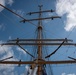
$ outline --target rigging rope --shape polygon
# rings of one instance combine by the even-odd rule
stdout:
[[[51,65],[49,64],[50,74],[49,75],[53,75],[53,71]],[[43,53],[45,53],[46,55],[48,55],[47,49],[48,50],[48,46],[45,47],[44,50],[43,50],[44,52]],[[46,38],[45,32],[43,33],[43,37]],[[45,28],[44,25],[43,28]],[[49,61],[49,58],[48,58],[48,61]],[[43,30],[44,31],[44,30]],[[46,51],[46,52],[45,52]],[[45,57],[45,56],[44,56]]]
[[[21,25],[19,25],[14,22],[15,20],[11,18],[10,18],[5,14],[2,12],[0,12],[3,16],[13,23],[15,25],[19,27],[17,28],[21,28],[20,29],[22,32],[21,31],[20,36],[25,36],[23,35],[29,36],[30,34],[29,32],[31,32],[32,35],[32,32],[33,34],[32,30],[30,30],[32,31],[27,32],[27,35],[24,31],[22,30],[24,29],[19,26]],[[24,34],[22,34],[23,32],[24,32]],[[19,35],[19,32],[18,33]]]
[[[52,75],[53,75],[53,74],[52,73]]]
[[[24,20],[28,20],[26,19],[20,15],[18,14],[6,7],[1,4],[0,5],[1,6],[9,11],[19,17],[23,19]],[[30,21],[27,21],[30,23],[32,23],[30,24],[37,26],[35,24]]]

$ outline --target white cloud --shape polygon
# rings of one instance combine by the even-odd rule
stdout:
[[[49,17],[53,16],[53,13],[49,13],[45,14],[45,17]],[[44,23],[48,23],[52,20],[51,19],[48,19],[44,20]]]
[[[13,51],[12,46],[7,46],[3,45],[3,46],[0,45],[0,60],[13,56],[13,58],[7,60],[10,61],[16,61],[14,60],[18,61],[19,60],[14,57],[15,56]],[[15,65],[11,64],[13,65],[9,64],[8,65],[6,64],[0,64],[0,75],[18,75],[18,74],[15,70]],[[17,46],[17,50],[25,54],[27,53],[25,52],[21,49],[18,47]],[[2,44],[3,42],[4,41],[0,41],[0,44]],[[20,75],[24,75],[26,74],[22,74]],[[16,73],[15,74],[15,72],[16,72]]]
[[[74,73],[70,74],[62,73],[62,75],[76,75]]]
[[[66,74],[69,75],[76,75],[74,73],[72,74]]]
[[[26,54],[26,52],[22,49],[18,47],[16,49],[24,54]],[[25,48],[25,50],[26,50],[26,49]]]
[[[6,4],[12,5],[14,1],[12,0],[5,0],[6,2]]]
[[[9,36],[9,40],[13,39],[11,38],[13,37]]]
[[[28,69],[31,68],[27,65],[26,64],[25,68],[28,72]]]
[[[5,29],[5,28],[4,24],[0,24],[0,30],[4,31]]]
[[[12,47],[6,46],[0,46],[0,60],[13,56],[14,56],[14,51],[13,53]],[[3,64],[5,65],[1,64],[0,65],[0,74],[3,75],[14,75],[14,72],[13,72],[15,68],[14,65],[8,64],[10,65]],[[12,58],[8,60],[8,61],[12,60],[10,61],[16,60],[16,58]],[[0,41],[0,44],[4,42]]]
[[[14,72],[12,71],[8,72],[10,71],[2,71],[4,72],[0,72],[1,75],[14,75]]]
[[[65,75],[67,73],[62,73],[62,75]]]
[[[14,1],[12,0],[0,0],[0,4],[1,4],[5,6],[8,4],[8,5],[12,5]],[[0,7],[0,12],[5,8]]]
[[[22,16],[24,16],[25,12],[19,9],[17,10],[13,10],[13,11]]]
[[[64,29],[67,31],[69,31],[73,30],[74,27],[76,27],[76,19],[75,21],[76,17],[76,0],[57,0],[56,9],[56,13],[60,16],[64,16],[62,15],[66,14],[66,18],[65,25]]]
[[[24,75],[26,74],[22,74],[20,75]]]

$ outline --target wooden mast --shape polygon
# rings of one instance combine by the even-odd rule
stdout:
[[[38,29],[37,27],[38,31],[38,39],[42,39],[42,21],[40,19],[38,22]],[[38,50],[38,60],[39,62],[42,58],[42,45],[40,45],[41,41],[39,41]],[[37,75],[42,75],[42,69],[41,65],[38,65],[38,70]],[[42,5],[40,5],[39,8],[39,18],[41,18],[41,9]]]
[[[62,45],[65,46],[67,45],[76,46],[76,43],[68,43],[69,40],[71,42],[73,40],[65,39],[43,39],[42,34],[42,28],[43,30],[42,24],[42,20],[48,19],[52,19],[53,20],[55,18],[62,18],[58,16],[54,16],[46,18],[42,18],[42,13],[49,12],[54,12],[54,10],[47,10],[43,11],[41,10],[42,6],[41,4],[39,7],[39,11],[37,12],[33,12],[27,13],[31,15],[32,14],[39,14],[39,18],[37,19],[33,19],[29,20],[31,19],[28,20],[21,16],[17,14],[11,10],[1,4],[0,5],[0,6],[4,7],[6,9],[16,15],[23,19],[21,22],[25,23],[23,22],[30,22],[32,25],[33,23],[29,21],[37,21],[38,19],[38,26],[37,30],[38,32],[37,37],[38,35],[37,39],[18,39],[10,40],[9,42],[1,44],[0,45],[17,45],[21,48],[27,53],[31,56],[34,57],[33,55],[26,51],[24,50],[26,49],[22,48],[22,45],[29,45],[38,46],[38,58],[36,60],[32,61],[3,61],[10,58],[12,57],[10,57],[0,61],[0,64],[19,64],[17,65],[26,64],[34,64],[38,65],[38,68],[37,75],[42,75],[42,65],[47,64],[65,64],[69,63],[67,64],[76,63],[76,60],[70,60],[56,61],[47,61],[43,60],[42,55],[42,46],[44,45],[48,45],[55,46],[53,45],[58,46],[59,46],[55,51],[47,56],[46,57],[53,55]],[[58,41],[61,43],[55,43],[57,42],[52,43],[49,41]],[[70,57],[68,58],[75,59],[71,57]],[[61,40],[62,42],[63,43],[60,42]],[[66,42],[66,43],[63,42],[67,41]],[[26,42],[23,42],[24,41]],[[50,42],[47,42],[48,41]]]

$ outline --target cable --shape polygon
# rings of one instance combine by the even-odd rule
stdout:
[[[11,18],[10,18],[2,12],[1,13],[4,17],[7,18],[9,21],[11,21],[14,25],[18,26],[20,28],[20,30],[22,30],[23,32],[21,33],[20,34],[22,34],[24,32],[23,29],[19,25],[14,22],[15,20]],[[32,32],[32,31],[27,32],[26,36],[29,36],[30,34],[29,32]],[[20,36],[24,36],[25,34]],[[18,33],[19,34],[19,33]]]
[[[1,4],[0,5],[0,6],[4,8],[17,16],[21,18],[22,18],[22,19],[27,21],[33,25],[37,26],[35,24],[30,21],[29,21],[20,15],[18,14],[6,7]]]
[[[53,72],[50,64],[49,63],[50,74],[48,75],[53,75]],[[48,55],[47,51],[48,49],[47,48],[49,47],[45,47],[44,52],[47,56]],[[45,33],[43,33],[43,37],[46,37]],[[48,60],[49,62],[49,57]],[[44,29],[44,26],[43,27]],[[44,31],[44,30],[43,29],[43,31]],[[46,51],[46,52],[45,53],[45,51]],[[45,56],[44,55],[44,57],[45,57]]]

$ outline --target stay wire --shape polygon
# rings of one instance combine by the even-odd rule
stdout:
[[[49,67],[51,75],[53,75],[53,72],[50,64],[49,63]],[[47,53],[48,47],[45,47],[46,55],[48,55],[48,51]],[[43,34],[46,39],[46,37],[45,32],[44,34]],[[43,28],[45,28],[44,25]],[[48,60],[49,62],[49,57]]]
[[[31,46],[33,47],[33,51],[32,51],[35,57],[36,59],[37,57],[37,53],[36,55],[37,51],[37,46]],[[37,28],[39,27],[36,27],[34,38],[37,39],[38,35],[37,34]],[[32,58],[31,57],[31,59],[32,59]]]
[[[49,63],[49,67],[51,75],[53,75],[53,72],[52,67]],[[48,55],[47,49],[48,50],[46,47],[46,54]],[[49,62],[49,57],[48,60]]]
[[[65,37],[69,37],[76,28],[74,26],[73,30]]]
[[[22,33],[24,32],[22,28],[18,26],[20,25],[16,24],[12,18],[10,18],[2,12],[0,12],[2,15],[10,21],[15,25],[19,27],[23,32]],[[30,34],[29,32],[31,31],[27,32],[27,36],[31,35]],[[23,36],[22,34],[21,36]],[[25,34],[24,33],[24,35],[25,35]]]
[[[62,38],[61,36],[58,35],[51,31],[51,34],[53,34],[53,36],[58,36],[59,37]],[[49,30],[44,29],[45,32],[50,32]],[[58,28],[55,29],[59,30]],[[61,30],[61,29],[60,29]],[[56,31],[56,30],[55,30]],[[49,35],[50,35],[50,34]]]
[[[68,35],[66,35],[66,38],[68,38],[76,28],[75,26],[73,29],[73,31],[72,29]],[[63,19],[61,18],[62,23],[63,23]]]
[[[46,51],[46,53],[47,53],[47,52]]]
[[[72,32],[71,31],[67,37],[69,37]]]
[[[26,19],[20,15],[18,14],[6,7],[1,4],[0,5],[0,6],[4,8],[10,12],[21,18],[26,21],[28,20]],[[35,24],[30,21],[28,21],[29,23],[36,26]]]
[[[68,38],[76,28],[75,26],[73,29],[74,30],[71,30],[69,34],[64,37]],[[62,23],[63,23],[62,17],[61,19]],[[62,7],[64,3],[63,3],[61,7],[60,8]],[[65,0],[65,1],[66,1],[67,0]]]
[[[3,15],[8,19],[14,23],[13,20],[9,19],[9,17],[8,17],[4,14],[1,12],[2,16]]]

